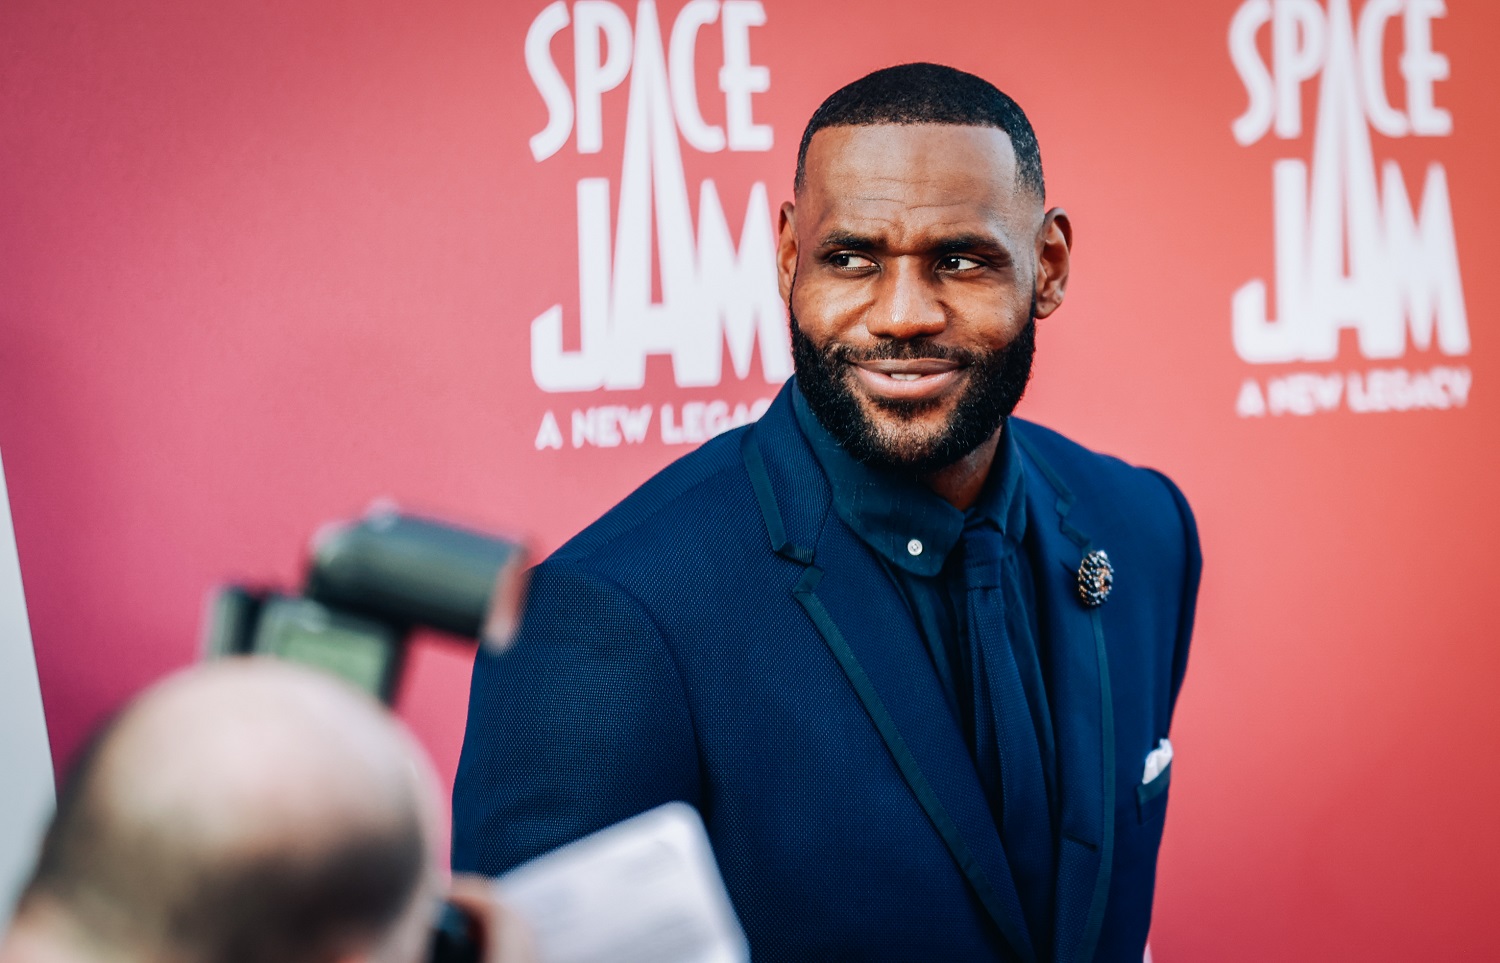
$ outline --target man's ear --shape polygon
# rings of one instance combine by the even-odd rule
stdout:
[[[1038,235],[1037,248],[1037,267],[1035,288],[1036,318],[1046,318],[1062,304],[1069,276],[1072,241],[1071,221],[1062,208],[1054,208],[1046,212]]]
[[[783,203],[780,209],[777,255],[777,270],[780,295],[783,302],[788,304],[796,270],[798,253],[795,226],[795,205],[791,201]]]

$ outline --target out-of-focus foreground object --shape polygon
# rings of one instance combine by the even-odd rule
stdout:
[[[367,963],[423,963],[429,959],[443,886],[436,853],[439,790],[430,766],[414,739],[375,700],[326,674],[276,659],[226,659],[186,670],[153,687],[98,733],[63,785],[55,815],[0,951],[2,963],[88,963],[123,960],[240,961],[244,963]],[[452,959],[511,963],[512,958],[479,950],[502,946],[499,907],[455,894],[473,924],[470,953]]]
[[[31,863],[37,842],[54,801],[52,764],[3,470],[0,464],[0,783],[5,787],[0,793],[0,922],[8,918],[25,873]]]
[[[414,629],[431,629],[499,648],[506,646],[517,622],[524,586],[527,553],[520,543],[409,515],[380,504],[356,522],[327,525],[313,537],[305,585],[300,596],[236,585],[221,588],[210,601],[203,651],[209,658],[255,653],[275,656],[326,669],[390,704],[394,701],[403,667],[407,641]]]

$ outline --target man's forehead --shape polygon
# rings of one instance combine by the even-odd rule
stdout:
[[[1012,224],[1029,223],[1040,214],[1040,201],[1018,183],[1016,154],[1006,131],[992,127],[927,124],[833,126],[816,132],[808,146],[804,186],[798,197],[799,212],[818,221],[854,219],[886,220],[891,218],[945,221],[1004,221]]]

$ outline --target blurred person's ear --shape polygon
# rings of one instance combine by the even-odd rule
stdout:
[[[536,963],[537,957],[530,932],[523,920],[500,901],[493,880],[480,875],[466,874],[454,874],[448,893],[448,900],[467,914],[476,925],[482,963]]]

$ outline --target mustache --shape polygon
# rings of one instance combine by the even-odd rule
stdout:
[[[896,361],[937,360],[962,365],[980,365],[992,356],[986,352],[978,352],[936,343],[927,339],[920,338],[906,341],[883,341],[869,346],[859,347],[836,343],[828,345],[820,352],[827,362],[850,364],[875,361]]]

